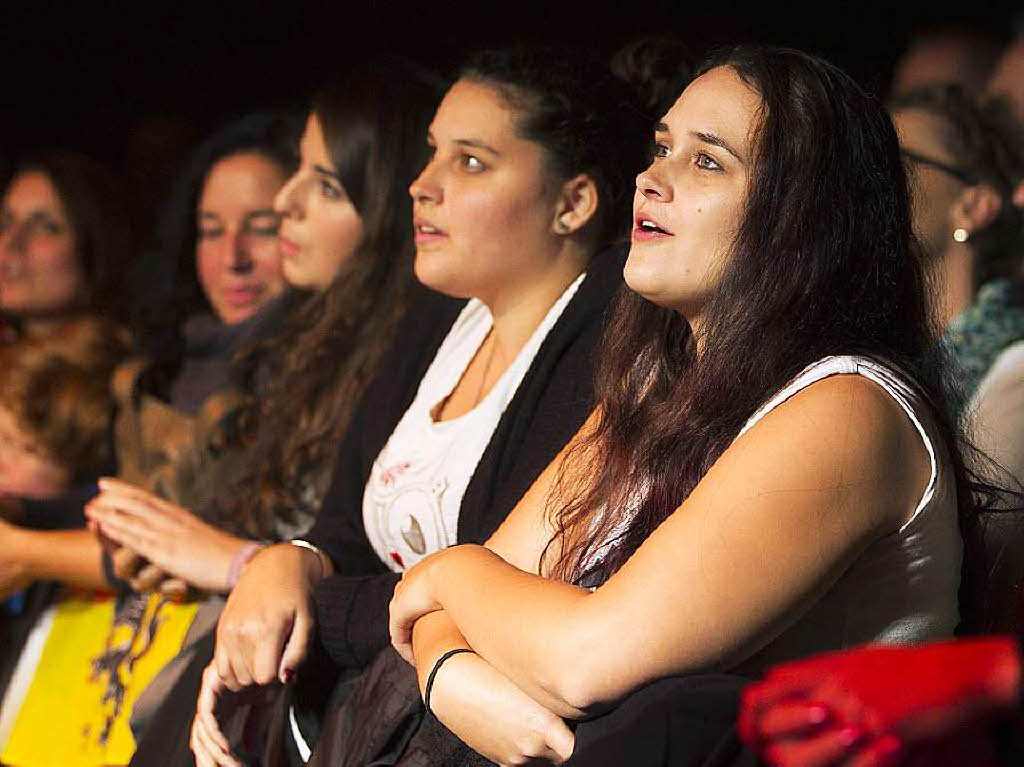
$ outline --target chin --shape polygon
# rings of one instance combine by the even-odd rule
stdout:
[[[454,267],[448,260],[435,253],[422,254],[418,251],[414,263],[414,275],[421,284],[430,289],[454,298],[465,299],[472,298],[475,294],[460,278],[460,270]]]

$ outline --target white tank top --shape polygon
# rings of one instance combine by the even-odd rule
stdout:
[[[951,636],[959,620],[957,594],[959,585],[962,544],[958,523],[956,490],[946,447],[935,437],[935,428],[930,413],[907,383],[879,362],[860,356],[831,356],[818,361],[801,372],[747,421],[738,437],[750,429],[768,413],[801,390],[831,375],[858,374],[878,384],[901,406],[919,433],[929,456],[932,473],[912,516],[898,529],[869,545],[836,582],[799,617],[753,656],[739,665],[738,671],[754,674],[775,663],[816,653],[871,642],[914,642]]]
[[[477,299],[469,301],[446,336],[422,380],[413,401],[374,462],[363,495],[363,523],[368,539],[381,560],[396,572],[411,566],[424,556],[457,543],[458,521],[462,498],[499,421],[531,365],[543,341],[576,292],[583,279],[582,273],[560,296],[500,378],[476,407],[460,417],[438,422],[433,417],[434,408],[451,394],[492,327],[490,310]]]

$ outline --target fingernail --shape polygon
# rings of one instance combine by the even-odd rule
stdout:
[[[849,725],[841,729],[838,734],[838,738],[841,744],[845,746],[850,746],[857,742],[863,735],[861,728],[853,725]]]

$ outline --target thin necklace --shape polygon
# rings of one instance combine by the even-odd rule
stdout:
[[[473,409],[477,407],[482,399],[487,379],[495,354],[496,342],[493,336],[493,326],[484,340],[491,339],[491,345],[482,375],[480,384],[476,396],[474,400]]]

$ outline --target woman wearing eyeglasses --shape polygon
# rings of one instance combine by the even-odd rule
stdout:
[[[914,227],[930,255],[935,274],[937,319],[946,330],[946,340],[960,368],[958,379],[962,390],[961,415],[968,418],[974,445],[997,465],[988,467],[998,485],[1012,487],[1024,482],[1024,221],[1021,208],[1013,204],[1014,188],[1024,177],[1024,134],[1006,104],[994,102],[981,106],[957,86],[936,86],[905,95],[889,105],[915,190]],[[1011,597],[1021,575],[1012,566],[1016,556],[1004,553],[1023,547],[1024,524],[1018,514],[986,514],[969,540],[960,607],[966,628],[992,632],[1024,624],[1024,615]],[[1018,506],[1012,499],[1003,505]]]
[[[967,412],[976,411],[975,437],[979,447],[1019,479],[1024,478],[1024,367],[1024,230],[1021,209],[1013,205],[1014,186],[1024,177],[1024,147],[1021,130],[1004,104],[991,103],[981,107],[957,86],[941,86],[918,91],[898,99],[890,106],[915,187],[914,228],[931,255],[936,274],[938,319],[947,330],[947,339],[962,368],[961,381],[964,395],[970,402]]]

